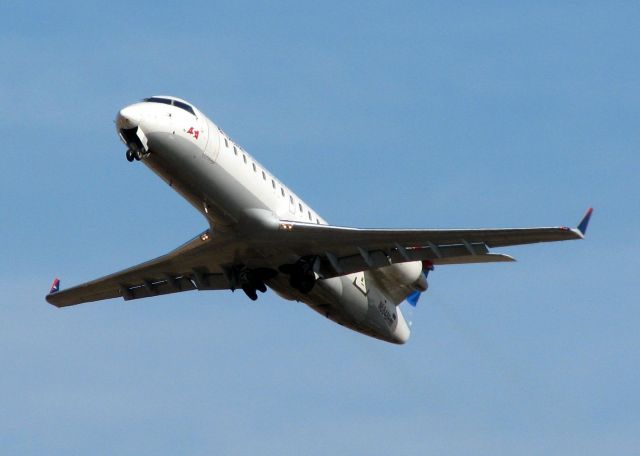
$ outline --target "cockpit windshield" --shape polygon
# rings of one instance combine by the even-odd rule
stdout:
[[[142,101],[149,102],[158,103],[172,105],[184,110],[190,113],[195,116],[195,112],[192,106],[186,103],[176,100],[166,98],[156,97],[149,97],[151,98],[146,98]]]
[[[195,116],[195,113],[192,107],[189,105],[183,102],[177,100],[173,100],[173,105],[182,109],[188,112],[189,112]]]

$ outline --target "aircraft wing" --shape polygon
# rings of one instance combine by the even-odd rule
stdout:
[[[491,253],[488,248],[526,244],[570,240],[583,238],[593,209],[589,209],[577,228],[559,227],[516,228],[462,229],[364,229],[284,221],[280,225],[281,239],[301,256],[316,256],[321,259],[317,273],[326,278],[363,270],[374,269],[401,262],[427,260],[434,264],[457,264],[516,261],[508,255]]]
[[[160,257],[121,271],[65,290],[53,291],[45,297],[48,302],[58,307],[64,307],[94,301],[119,297],[129,300],[197,289],[204,290],[216,290],[229,289],[229,282],[221,271],[210,264],[212,256],[212,243],[210,233],[206,231],[178,248]]]
[[[283,264],[284,256],[313,257],[318,259],[316,270],[321,278],[334,277],[360,271],[375,269],[397,263],[413,261],[426,261],[440,265],[516,261],[508,255],[491,253],[488,248],[543,242],[583,239],[591,214],[591,208],[576,228],[558,227],[526,228],[452,229],[364,229],[286,221],[281,222],[277,233],[269,232],[267,237],[242,241],[249,244],[245,254],[259,250],[268,253],[270,267],[277,268]],[[230,281],[219,265],[234,261],[237,246],[222,244],[212,240],[208,230],[182,246],[160,257],[113,274],[64,290],[57,291],[58,280],[46,300],[59,308],[94,301],[119,297],[129,300],[191,290],[231,290]]]

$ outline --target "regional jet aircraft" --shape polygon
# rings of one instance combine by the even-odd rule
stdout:
[[[443,265],[515,261],[510,256],[488,251],[495,247],[583,238],[591,213],[591,208],[576,228],[558,227],[504,229],[363,229],[330,225],[306,203],[189,102],[170,96],[154,96],[119,110],[116,121],[117,132],[127,148],[126,157],[129,162],[140,162],[146,165],[204,216],[210,227],[173,251],[147,262],[65,290],[60,290],[57,278],[45,300],[59,307],[118,297],[130,300],[193,290],[243,290],[252,301],[270,288],[283,298],[302,302],[329,319],[358,332],[399,345],[409,340],[410,329],[398,305],[406,300],[415,305],[419,294],[427,289],[427,273],[436,265]]]

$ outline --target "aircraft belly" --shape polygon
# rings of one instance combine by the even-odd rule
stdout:
[[[278,294],[285,299],[301,301],[320,314],[337,323],[358,332],[392,343],[403,343],[409,338],[409,330],[399,309],[390,301],[373,285],[366,287],[360,282],[364,277],[363,273],[358,273],[318,281],[315,286],[309,294],[304,295],[289,286],[286,277],[281,276],[268,284]]]
[[[219,231],[226,231],[225,226],[237,225],[228,229],[240,232],[248,227],[257,226],[260,230],[268,225],[273,214],[263,201],[221,165],[220,160],[212,161],[197,144],[182,136],[164,132],[149,135],[150,155],[145,159],[147,165],[210,220]],[[408,337],[408,330],[398,309],[376,286],[375,280],[368,279],[365,273],[356,273],[343,276],[318,280],[311,292],[305,295],[289,286],[288,277],[281,275],[269,281],[268,285],[284,298],[303,302],[314,310],[335,322],[361,333],[383,340],[395,343],[403,343]],[[241,255],[246,266],[247,255]],[[272,268],[278,265],[268,264]]]

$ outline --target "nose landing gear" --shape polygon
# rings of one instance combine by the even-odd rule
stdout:
[[[137,127],[129,129],[122,128],[119,132],[122,139],[128,147],[126,154],[126,158],[129,162],[133,162],[135,160],[139,161],[147,155],[149,150],[147,144],[147,138],[143,131],[140,128]]]
[[[126,152],[126,158],[129,162],[133,162],[134,160],[139,161],[144,157],[143,153],[140,149],[136,148],[128,148]]]

